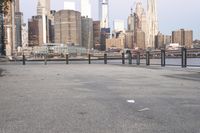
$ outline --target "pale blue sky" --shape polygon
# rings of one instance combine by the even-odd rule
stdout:
[[[192,29],[194,32],[194,39],[200,39],[200,9],[199,11],[200,0],[157,0],[158,12],[159,28],[162,33],[167,34],[171,34],[171,30],[176,30],[181,28]],[[134,6],[134,4],[135,0],[110,0],[110,20],[112,25],[113,18],[114,19],[123,19],[126,21],[127,18],[130,13],[130,8]],[[24,19],[26,23],[27,19],[36,14],[36,10],[37,0],[21,0],[21,10],[22,10],[24,14]],[[51,0],[51,8],[56,10],[63,9],[65,0]],[[94,20],[98,19],[98,0],[91,0],[93,5],[92,4],[93,8],[92,11]],[[74,0],[77,1],[77,10],[81,9],[80,8],[78,0]],[[148,0],[142,0],[144,6],[146,9],[146,1]]]

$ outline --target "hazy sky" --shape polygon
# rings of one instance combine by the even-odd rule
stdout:
[[[200,0],[157,0],[158,4],[157,3],[158,12],[159,28],[160,32],[164,33],[165,34],[171,34],[171,30],[176,30],[181,28],[192,29],[194,32],[194,39],[200,39],[200,9],[199,11]],[[110,21],[111,26],[112,24],[113,19],[124,19],[126,23],[127,18],[130,13],[130,8],[134,6],[135,0],[110,0]],[[23,11],[24,15],[24,21],[27,22],[27,19],[34,15],[36,15],[36,11],[37,1],[39,0],[21,0],[21,10]],[[55,10],[63,9],[65,0],[51,0],[51,8]],[[91,0],[92,2],[92,8],[93,18],[94,20],[98,19],[98,0]],[[77,10],[80,10],[79,0],[75,0],[73,1],[77,1]],[[148,0],[142,0],[145,10],[146,8],[146,1]]]

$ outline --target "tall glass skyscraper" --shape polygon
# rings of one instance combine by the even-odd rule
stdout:
[[[158,26],[157,11],[157,4],[156,0],[147,0],[147,36],[146,34],[147,40],[147,44],[146,44],[147,46],[145,47],[150,48],[154,48],[155,46],[155,37],[158,33],[159,29]]]
[[[101,22],[101,28],[109,28],[109,1],[107,0],[99,0],[99,18]]]

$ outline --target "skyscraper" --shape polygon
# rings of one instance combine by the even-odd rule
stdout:
[[[15,3],[15,12],[20,12],[20,5],[19,0],[16,0]]]
[[[50,0],[38,0],[37,10],[37,14],[38,16],[42,16],[42,22],[43,28],[42,26],[43,30],[42,29],[43,33],[43,43],[47,43],[49,41],[48,36],[48,28],[47,28],[49,24],[48,25],[48,20],[47,22],[49,15],[50,17]]]
[[[91,18],[91,1],[89,0],[81,0],[81,16],[82,16],[86,17]]]
[[[37,11],[37,15],[49,15],[50,13],[50,0],[38,0]]]
[[[107,0],[99,0],[99,18],[101,22],[101,28],[109,28],[109,1]]]
[[[157,12],[157,7],[156,0],[147,0],[147,33],[146,38],[147,36],[147,42],[146,47],[149,48],[154,48],[155,46],[155,37],[158,33],[158,29],[159,31],[158,27]]]

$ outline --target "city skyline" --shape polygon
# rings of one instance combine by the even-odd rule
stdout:
[[[190,29],[194,30],[194,39],[199,39],[200,37],[200,20],[196,19],[198,15],[198,4],[200,4],[200,2],[193,0],[188,1],[186,0],[180,0],[174,1],[170,0],[166,1],[162,0],[158,0],[157,9],[158,7],[158,17],[160,33],[161,32],[165,34],[172,34],[170,33],[174,30],[182,29],[180,28]],[[114,19],[120,19],[127,20],[128,15],[130,15],[130,10],[132,6],[134,9],[134,1],[133,0],[119,1],[117,3],[113,0],[110,0],[110,22],[111,26],[110,26],[112,29],[112,24]],[[26,23],[27,19],[36,14],[36,12],[37,0],[28,1],[24,0],[21,0],[21,7],[20,5],[21,10],[24,14],[24,19]],[[93,0],[92,3],[92,16],[94,20],[98,20],[98,2],[97,0]],[[60,0],[60,2],[59,3],[54,0],[52,0],[51,9],[57,9],[55,10],[63,9],[64,4],[64,0]],[[142,0],[142,2],[146,11],[146,6],[147,2],[146,0]],[[81,11],[80,10],[80,4],[77,4],[77,10]],[[27,8],[27,7],[31,6],[32,8],[31,9]],[[116,13],[117,12],[121,7],[121,11]],[[182,6],[180,8],[180,1]],[[173,6],[170,5],[173,3]],[[78,0],[74,1],[78,2]],[[120,6],[123,5],[125,6]]]

